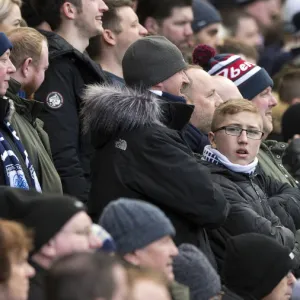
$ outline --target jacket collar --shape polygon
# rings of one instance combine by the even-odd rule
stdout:
[[[165,121],[165,125],[170,128],[176,130],[182,130],[189,122],[194,109],[194,105],[187,105],[184,98],[182,97],[177,96],[164,92],[162,92],[162,96],[158,97],[163,100],[162,107],[164,113]]]
[[[6,94],[7,97],[12,99],[14,102],[16,110],[19,114],[24,115],[32,122],[36,119],[38,115],[41,111],[44,105],[43,103],[35,100],[29,100],[19,97],[18,94],[21,88],[21,84],[17,81],[11,78],[9,82],[9,87]]]

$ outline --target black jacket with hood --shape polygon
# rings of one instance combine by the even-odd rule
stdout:
[[[287,184],[283,184],[273,179],[258,172],[253,175],[248,175],[234,172],[223,166],[207,162],[204,162],[211,170],[213,181],[219,184],[230,204],[230,212],[224,224],[218,229],[209,231],[209,239],[220,270],[222,269],[224,259],[226,240],[231,236],[253,232],[262,234],[274,238],[281,244],[293,251],[294,245],[294,239],[295,225],[292,218],[285,208],[289,201],[300,201],[300,195],[299,190],[291,187]]]
[[[86,91],[85,104],[83,110],[85,129],[91,132],[95,155],[92,161],[92,179],[91,190],[88,205],[89,212],[95,222],[97,221],[105,206],[111,201],[121,197],[135,198],[145,200],[158,206],[166,213],[176,228],[175,242],[179,244],[184,242],[193,244],[201,248],[207,255],[211,257],[210,248],[204,228],[217,228],[225,221],[228,211],[228,204],[219,186],[212,183],[209,170],[197,162],[191,150],[185,143],[180,131],[188,122],[193,109],[186,104],[163,102],[150,92],[142,93],[125,88],[117,87],[95,86]]]
[[[39,116],[44,123],[44,129],[48,133],[52,152],[53,160],[61,179],[64,193],[75,196],[86,203],[90,185],[90,159],[93,150],[90,144],[90,136],[82,134],[82,124],[79,116],[79,112],[82,105],[82,101],[81,97],[83,88],[87,84],[104,82],[106,78],[103,72],[98,65],[91,60],[87,55],[81,53],[60,36],[53,32],[41,31],[47,38],[49,46],[49,67],[45,74],[45,80],[34,96],[36,99],[45,103],[43,112]]]

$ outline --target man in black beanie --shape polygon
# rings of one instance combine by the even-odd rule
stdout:
[[[285,300],[290,299],[292,292],[292,287],[296,280],[291,271],[294,267],[294,254],[289,251],[289,249],[281,245],[273,239],[266,236],[255,233],[249,233],[231,237],[227,242],[226,253],[223,271],[223,279],[226,287],[240,296],[245,300],[257,300],[261,299],[268,300]]]
[[[33,231],[34,237],[34,246],[30,256],[30,263],[36,270],[36,276],[31,279],[29,295],[28,300],[44,300],[44,292],[43,281],[46,271],[56,258],[69,253],[83,251],[89,251],[101,247],[101,240],[93,234],[91,230],[92,226],[91,220],[85,211],[83,204],[75,199],[70,197],[57,195],[45,196],[32,190],[28,191],[21,189],[15,189],[8,187],[0,187],[0,218],[8,219],[18,221]]]

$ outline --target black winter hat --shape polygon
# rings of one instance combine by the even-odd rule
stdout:
[[[187,64],[184,59],[182,54],[178,48],[171,42],[163,36],[149,36],[140,39],[133,43],[127,50],[123,58],[122,63],[123,73],[124,79],[127,85],[133,87],[139,87],[148,88],[169,78],[178,72],[186,68]]]
[[[279,244],[275,239],[260,234],[252,233],[231,237],[227,242],[224,264],[223,271],[223,278],[226,286],[231,290],[244,299],[261,299],[269,294],[294,266],[294,254],[287,248]]]
[[[26,190],[0,186],[0,218],[2,218],[17,221],[23,224],[28,228],[33,230],[34,236],[34,246],[33,253],[38,252],[51,238],[55,236],[64,225],[76,214],[84,210],[84,205],[79,201],[71,197],[58,195],[44,195],[32,190],[28,191]]]
[[[285,142],[286,142],[290,139],[292,139],[294,135],[299,134],[300,134],[300,124],[299,120],[300,116],[300,103],[292,105],[285,111],[285,112],[282,117],[281,125],[282,129],[282,135]]]

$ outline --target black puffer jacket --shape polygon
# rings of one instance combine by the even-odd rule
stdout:
[[[193,109],[186,104],[178,103],[162,102],[151,93],[147,94],[140,94],[136,92],[120,91],[118,87],[92,89],[83,110],[87,125],[85,129],[91,131],[93,144],[96,150],[92,163],[92,183],[88,206],[90,215],[97,221],[105,206],[111,201],[121,197],[143,199],[156,205],[162,209],[172,221],[177,231],[175,239],[177,244],[190,243],[199,247],[207,254],[208,243],[204,228],[217,228],[225,221],[228,211],[228,204],[219,186],[212,183],[209,170],[198,162],[182,137],[180,130],[187,124]]]
[[[204,162],[211,170],[213,181],[219,184],[230,204],[230,211],[226,221],[219,229],[209,231],[209,236],[211,243],[212,249],[215,254],[220,270],[222,267],[225,251],[226,240],[231,236],[247,233],[254,232],[266,235],[276,239],[279,243],[288,247],[292,250],[294,247],[294,236],[295,226],[292,218],[285,209],[284,205],[290,201],[300,201],[300,193],[298,189],[292,188],[287,184],[282,184],[274,180],[269,177],[257,174],[251,176],[234,172],[220,165]],[[272,206],[278,216],[277,217],[271,207]]]

